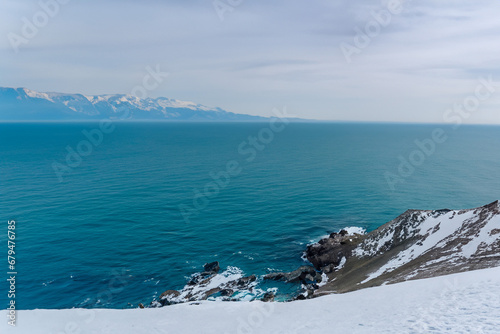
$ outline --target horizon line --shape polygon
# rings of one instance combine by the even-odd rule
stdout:
[[[264,119],[260,120],[180,120],[158,119],[135,119],[129,120],[104,118],[100,119],[91,119],[83,120],[79,119],[67,120],[0,120],[0,124],[27,123],[97,123],[103,121],[107,121],[125,123],[265,123],[274,117],[256,116]],[[368,121],[346,120],[321,120],[298,118],[288,118],[288,120],[294,123],[298,123],[317,124],[317,123],[354,124],[393,125],[425,125],[456,126],[458,124],[433,122],[417,122],[395,121]],[[500,126],[500,123],[464,123],[457,126]]]

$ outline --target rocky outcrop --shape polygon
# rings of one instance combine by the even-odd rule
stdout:
[[[162,293],[157,300],[152,301],[149,307],[159,307],[188,302],[206,300],[212,297],[228,301],[234,300],[233,295],[238,292],[245,291],[252,292],[257,283],[257,277],[254,275],[243,277],[242,275],[231,273],[220,273],[220,266],[218,262],[213,262],[204,265],[203,272],[193,274],[184,288],[179,291],[175,290],[168,290]],[[266,298],[270,299],[269,294]]]
[[[315,296],[333,292],[345,292],[372,286],[399,282],[407,280],[425,278],[477,269],[500,266],[500,203],[496,201],[485,206],[466,210],[409,210],[398,217],[366,235],[351,239],[356,244],[347,248],[346,252],[335,242],[328,240],[320,241],[317,245],[310,247],[306,253],[308,259],[322,268],[334,266],[335,270],[327,274],[330,282],[315,291]],[[346,259],[342,265],[337,261],[341,252]],[[350,235],[343,235],[344,241]]]
[[[217,262],[208,263],[204,265],[204,271],[200,273],[193,275],[191,279],[188,283],[188,285],[192,285],[192,286],[205,283],[212,279],[215,275],[219,272],[220,268],[219,262],[215,261]]]
[[[312,263],[316,269],[323,271],[331,272],[333,268],[338,267],[344,258],[347,259],[351,257],[353,249],[360,243],[363,238],[363,236],[359,234],[349,234],[346,230],[342,230],[338,233],[331,233],[329,237],[321,240],[317,243],[308,246],[305,253],[307,260]]]
[[[209,273],[216,274],[219,272],[220,268],[219,262],[217,261],[209,263],[208,263],[204,265],[204,270]]]
[[[177,303],[176,299],[180,296],[181,293],[179,291],[173,290],[167,290],[160,295],[159,300],[162,306],[171,305],[171,304],[175,304]]]
[[[291,272],[281,272],[268,274],[264,276],[264,280],[279,280],[291,283],[297,283],[299,282],[303,284],[309,284],[318,283],[322,281],[321,273],[317,272],[313,267],[309,266],[302,266],[297,269]]]

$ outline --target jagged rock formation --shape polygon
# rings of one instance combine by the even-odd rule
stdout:
[[[477,269],[500,266],[500,203],[496,201],[482,207],[465,210],[409,210],[398,217],[366,235],[345,235],[340,238],[336,235],[309,247],[306,252],[306,257],[318,269],[328,269],[329,282],[315,291],[314,296],[335,292],[345,292],[378,285],[394,283],[412,279],[426,278]],[[341,256],[346,260],[342,263],[338,262]]]
[[[159,296],[158,300],[154,300],[150,305],[152,307],[158,307],[187,302],[193,301],[206,300],[211,297],[217,297],[221,300],[231,301],[236,299],[232,298],[233,294],[243,291],[248,291],[252,292],[256,285],[257,277],[253,275],[245,277],[238,273],[227,272],[220,274],[220,267],[219,262],[215,262],[204,264],[204,271],[193,275],[185,287],[181,291],[173,290],[168,290],[164,292]],[[273,299],[274,295],[265,294],[265,292],[261,292],[268,301]]]
[[[319,283],[322,281],[322,277],[321,273],[317,272],[313,267],[309,266],[301,266],[301,267],[291,272],[286,273],[280,272],[268,274],[264,276],[264,280],[280,280],[291,283],[297,283],[299,282],[303,284],[310,284]]]
[[[329,238],[321,239],[318,243],[307,246],[306,253],[307,259],[311,262],[316,269],[324,272],[329,273],[339,266],[348,258],[352,256],[352,252],[359,243],[363,237],[361,234],[349,234],[346,230],[342,230],[338,233],[331,233]]]

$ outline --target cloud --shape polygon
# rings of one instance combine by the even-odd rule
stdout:
[[[158,64],[172,75],[152,94],[219,106],[231,111],[270,116],[272,108],[284,105],[301,117],[336,120],[420,121],[439,121],[446,106],[460,100],[474,88],[479,76],[493,75],[500,82],[499,59],[500,44],[495,43],[499,25],[500,8],[493,2],[443,1],[407,1],[401,14],[392,15],[390,23],[371,39],[370,44],[352,56],[352,63],[347,62],[340,48],[341,43],[353,44],[357,29],[363,31],[368,23],[374,20],[373,14],[387,9],[387,1],[317,1],[281,0],[275,1],[245,0],[226,13],[222,22],[211,0],[183,1],[70,1],[16,54],[12,50],[6,37],[8,32],[20,32],[23,17],[30,19],[40,8],[37,1],[22,2],[5,0],[0,7],[0,69],[2,86],[23,86],[42,91],[80,92],[89,94],[126,93],[142,80],[146,66]],[[491,122],[499,122],[492,112],[498,102],[494,98],[484,106]]]

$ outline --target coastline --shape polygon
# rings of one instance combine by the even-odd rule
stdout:
[[[480,207],[458,210],[408,210],[391,221],[368,233],[353,228],[334,233],[306,247],[305,258],[312,264],[287,273],[274,273],[263,276],[263,280],[297,283],[301,283],[303,292],[286,302],[275,302],[274,295],[262,290],[260,297],[242,300],[233,297],[239,292],[256,288],[257,277],[253,275],[243,277],[239,272],[222,282],[219,262],[206,263],[203,272],[192,276],[185,289],[180,291],[167,290],[147,307],[142,306],[134,309],[41,309],[16,311],[16,333],[149,333],[157,334],[166,333],[307,333],[316,331],[351,333],[397,332],[404,333],[438,331],[442,333],[454,333],[466,328],[474,332],[494,332],[500,325],[498,313],[500,306],[500,257],[498,245],[500,241],[500,201],[496,201]],[[5,321],[0,327],[15,328]],[[5,310],[5,315],[8,320],[9,311]],[[215,295],[223,298],[208,298]]]
[[[418,279],[428,278],[467,271],[500,266],[500,254],[498,250],[500,243],[500,204],[498,200],[483,206],[470,209],[451,210],[447,209],[433,210],[409,210],[367,234],[362,229],[348,228],[332,233],[315,243],[308,245],[302,259],[308,263],[290,272],[275,272],[259,277],[252,275],[244,277],[240,275],[226,276],[219,274],[220,266],[218,261],[205,264],[203,272],[193,275],[184,288],[180,290],[167,290],[148,305],[139,304],[140,308],[169,306],[175,304],[204,300],[240,301],[252,293],[250,300],[274,301],[279,288],[261,289],[258,284],[262,282],[284,282],[288,284],[300,284],[301,289],[283,301],[303,300],[334,293],[343,293],[370,287]]]

